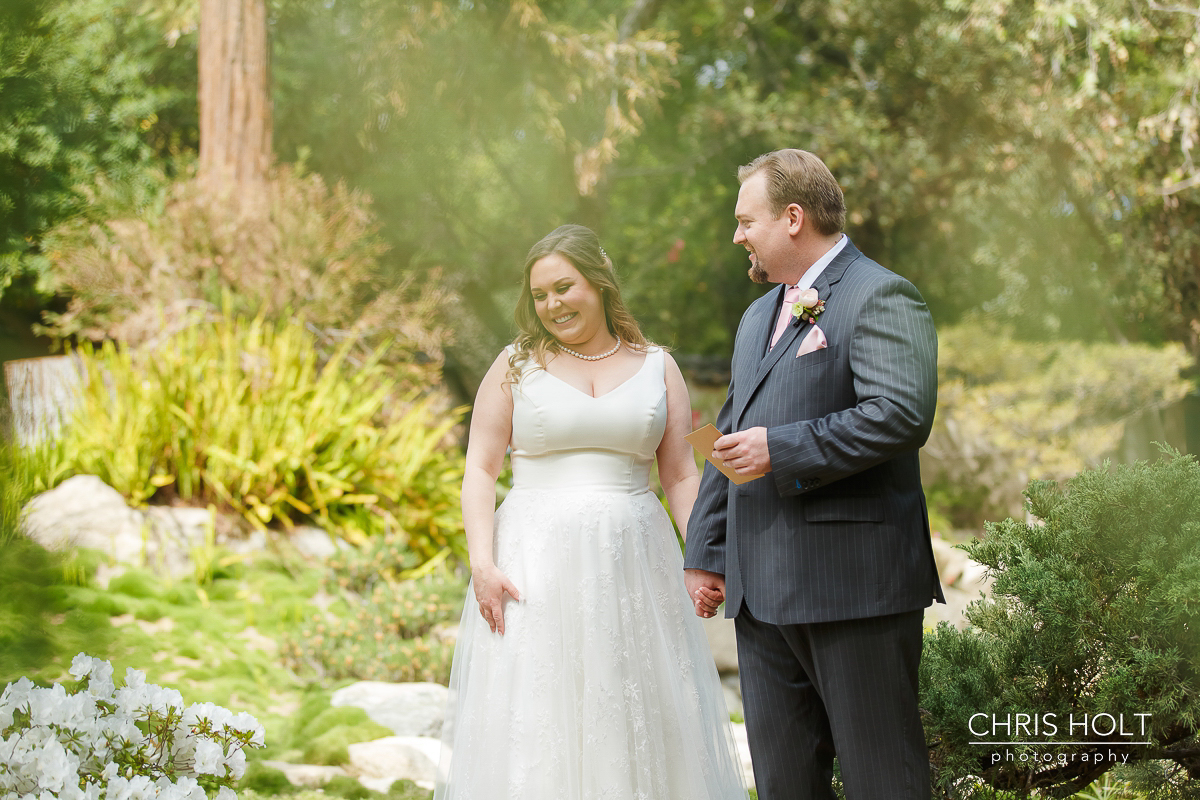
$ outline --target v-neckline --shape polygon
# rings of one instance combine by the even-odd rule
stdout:
[[[557,376],[552,373],[547,369],[543,368],[543,372],[558,382],[585,397],[596,400],[606,397],[626,386],[640,375],[645,368],[651,354],[648,350],[639,368],[627,378],[611,389],[599,395],[592,395]]]

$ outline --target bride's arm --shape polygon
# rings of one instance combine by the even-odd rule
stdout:
[[[671,512],[686,542],[688,521],[697,495],[700,480],[691,446],[684,438],[691,430],[692,419],[690,401],[686,384],[676,363],[669,355],[665,355],[664,366],[667,395],[667,423],[663,438],[656,452],[659,478],[667,498]]]
[[[466,533],[474,590],[481,614],[493,632],[504,633],[503,603],[505,592],[519,601],[518,590],[494,564],[493,535],[496,490],[495,483],[502,469],[511,434],[513,404],[510,385],[505,383],[508,366],[507,352],[502,352],[489,369],[480,385],[473,408],[461,497],[462,516]]]

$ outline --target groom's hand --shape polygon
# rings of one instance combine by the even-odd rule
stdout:
[[[772,468],[767,439],[767,428],[759,426],[721,436],[714,442],[713,459],[718,460],[731,467],[739,474],[757,474],[770,472]]]
[[[689,596],[692,600],[697,615],[705,618],[713,617],[724,598],[725,581],[723,575],[698,569],[685,569],[685,583]]]

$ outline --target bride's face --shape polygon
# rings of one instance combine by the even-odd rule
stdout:
[[[564,344],[571,346],[584,345],[602,332],[608,331],[602,296],[583,276],[569,260],[558,254],[550,254],[534,262],[530,272],[530,289],[536,313],[546,330]]]

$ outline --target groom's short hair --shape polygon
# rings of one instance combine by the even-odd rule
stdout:
[[[761,171],[765,173],[768,200],[772,213],[778,216],[788,205],[795,203],[802,208],[818,233],[827,236],[842,232],[845,222],[845,203],[843,193],[831,172],[819,157],[807,151],[796,149],[783,149],[761,155],[748,164],[740,167],[738,173],[739,182],[744,182],[753,175]]]

